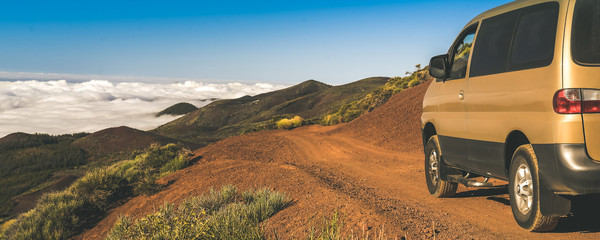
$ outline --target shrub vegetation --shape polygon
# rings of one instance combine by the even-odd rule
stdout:
[[[67,190],[46,194],[41,198],[35,208],[26,213],[22,214],[12,223],[8,226],[2,234],[2,238],[13,239],[65,239],[78,233],[84,225],[97,221],[105,212],[126,197],[138,194],[151,194],[159,187],[154,183],[157,177],[170,173],[186,166],[189,152],[180,145],[171,144],[164,146],[154,144],[132,160],[125,161],[109,166],[89,171],[86,175],[76,181]]]
[[[211,189],[210,193],[199,197],[193,197],[183,201],[177,208],[174,204],[167,203],[156,212],[138,220],[134,220],[126,216],[122,216],[116,223],[107,238],[111,240],[124,239],[263,239],[259,226],[259,223],[267,219],[290,204],[288,197],[280,193],[264,189],[239,193],[238,189],[232,186],[225,186],[217,191]]]
[[[285,118],[278,121],[277,124],[277,128],[280,129],[291,129],[299,127],[303,125],[304,120],[303,118],[299,116],[296,116],[290,119]]]

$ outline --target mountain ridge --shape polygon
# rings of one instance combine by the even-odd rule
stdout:
[[[345,103],[361,97],[369,93],[377,87],[386,83],[389,78],[385,77],[373,77],[338,86],[333,86],[314,80],[308,80],[287,88],[254,96],[244,96],[240,98],[216,101],[183,116],[173,121],[160,126],[150,132],[167,137],[193,142],[199,142],[204,145],[232,136],[241,134],[262,122],[270,120],[276,116],[289,114],[298,115],[306,119],[318,117],[340,106]]]

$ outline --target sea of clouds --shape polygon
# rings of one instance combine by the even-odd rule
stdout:
[[[202,107],[209,103],[211,98],[227,99],[240,97],[246,95],[254,95],[279,89],[286,86],[266,83],[247,84],[241,83],[233,83],[221,84],[190,81],[166,84],[133,82],[113,82],[105,80],[93,80],[82,82],[69,82],[65,80],[49,81],[0,81],[0,138],[15,132],[61,134],[83,132],[94,132],[108,127],[127,126],[143,130],[152,129],[177,118],[178,116],[168,116],[154,117],[159,111],[179,102],[188,102],[198,107]]]

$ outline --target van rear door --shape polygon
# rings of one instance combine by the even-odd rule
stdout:
[[[588,154],[593,159],[600,160],[600,1],[594,0],[576,0],[571,24],[567,23],[567,26],[571,26],[571,37],[565,39],[565,47],[571,51],[566,51],[565,60],[567,66],[564,77],[564,88],[572,88],[581,89],[582,105],[581,109],[583,122],[585,141]]]

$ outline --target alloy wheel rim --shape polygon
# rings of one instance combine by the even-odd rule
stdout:
[[[429,172],[430,178],[433,184],[436,185],[438,181],[439,177],[438,164],[438,160],[437,153],[434,149],[430,154],[429,159]]]
[[[533,190],[534,192],[533,182],[530,169],[526,164],[521,164],[518,168],[516,172],[514,188],[515,201],[517,206],[518,210],[524,215],[528,214],[531,210],[532,205],[533,201]]]

